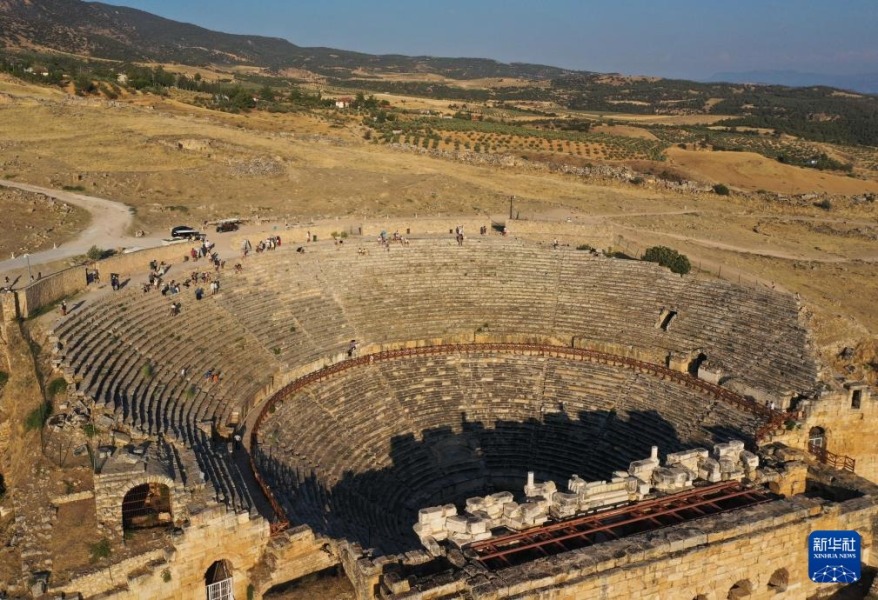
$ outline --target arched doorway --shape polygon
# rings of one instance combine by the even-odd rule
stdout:
[[[233,579],[231,563],[226,560],[217,560],[207,570],[205,574],[206,596],[207,600],[234,600],[233,591]]]
[[[809,431],[809,436],[808,443],[809,449],[815,450],[816,449],[826,449],[826,434],[825,429],[819,426],[814,426]]]
[[[168,486],[160,483],[146,483],[134,487],[125,494],[122,504],[122,518],[124,530],[141,529],[171,525],[172,521],[170,490]]]

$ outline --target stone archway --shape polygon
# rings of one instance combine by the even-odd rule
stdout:
[[[171,505],[171,488],[164,483],[148,482],[133,487],[126,492],[121,503],[123,531],[167,526],[173,523],[173,517]]]
[[[208,600],[234,600],[233,589],[233,570],[231,562],[224,559],[220,559],[211,564],[205,573],[205,598]]]
[[[185,496],[182,489],[173,478],[159,475],[133,476],[125,471],[116,473],[100,473],[95,475],[95,502],[99,528],[103,535],[121,536],[125,530],[124,523],[138,511],[138,503],[130,504],[139,497],[145,500],[149,495],[147,490],[153,489],[152,497],[156,500],[156,491],[159,498],[164,497],[170,499],[168,508],[156,512],[166,513],[162,517],[163,525],[166,518],[171,517],[167,524],[187,519],[186,506],[181,503]],[[156,506],[151,500],[150,505]],[[162,489],[167,488],[167,493]]]
[[[808,443],[809,449],[826,449],[826,431],[823,427],[815,426],[809,430]]]

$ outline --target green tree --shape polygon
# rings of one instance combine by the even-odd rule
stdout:
[[[275,99],[275,94],[271,87],[265,84],[261,89],[259,95],[260,99],[267,102],[273,102]]]
[[[662,246],[655,246],[647,249],[642,259],[649,262],[654,262],[669,268],[672,272],[680,274],[687,274],[691,269],[691,264],[688,258],[675,250]]]
[[[723,184],[717,184],[712,187],[715,194],[722,196],[729,196],[730,192],[729,188]]]

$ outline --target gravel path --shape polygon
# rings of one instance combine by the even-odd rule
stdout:
[[[161,238],[139,238],[128,236],[128,231],[133,221],[133,215],[129,207],[122,203],[101,198],[26,184],[0,180],[0,186],[42,194],[87,210],[92,217],[89,226],[73,239],[55,248],[27,255],[22,255],[0,262],[0,273],[26,267],[29,261],[31,267],[85,254],[91,246],[109,249],[124,247],[140,247],[144,248],[160,246],[162,242]]]

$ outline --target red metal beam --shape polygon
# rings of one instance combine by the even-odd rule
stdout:
[[[662,528],[690,519],[679,513],[692,509],[710,506],[712,510],[708,512],[699,509],[702,514],[716,514],[741,507],[736,502],[734,507],[723,507],[716,503],[737,499],[745,500],[747,506],[769,501],[772,497],[760,490],[745,488],[738,482],[728,482],[630,506],[625,508],[587,516],[471,544],[466,549],[474,554],[475,558],[488,566],[491,561],[499,560],[508,565],[512,556],[534,550],[545,554],[547,546],[557,544],[566,550],[570,548],[562,542],[578,539],[584,542],[580,547],[593,544],[591,537],[599,532],[617,538],[626,535],[620,528],[641,523],[648,524],[647,531]],[[676,523],[664,522],[660,517],[672,517]]]

